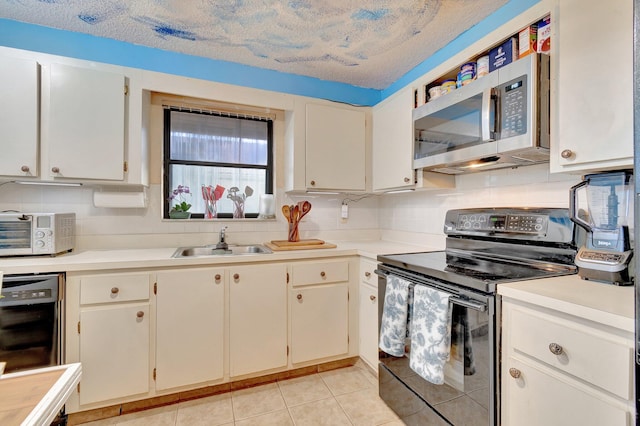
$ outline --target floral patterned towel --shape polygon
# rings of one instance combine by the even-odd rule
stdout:
[[[400,357],[404,355],[405,351],[405,340],[407,332],[408,297],[410,282],[396,276],[390,275],[386,279],[387,281],[380,332],[379,348],[390,355]]]
[[[449,294],[420,285],[415,285],[414,290],[411,324],[411,337],[410,368],[426,380],[435,384],[444,384],[444,366],[449,359],[450,351],[451,325],[451,310],[449,300]]]

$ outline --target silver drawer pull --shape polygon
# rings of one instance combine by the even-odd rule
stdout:
[[[557,355],[561,355],[563,354],[563,350],[562,346],[556,343],[550,343],[549,345],[549,349],[552,354]]]

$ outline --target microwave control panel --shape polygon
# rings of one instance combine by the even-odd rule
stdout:
[[[501,121],[500,137],[503,139],[525,134],[527,133],[527,75],[523,76],[504,84],[499,87],[501,107]]]

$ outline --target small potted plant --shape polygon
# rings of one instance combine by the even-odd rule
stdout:
[[[190,189],[188,186],[178,185],[172,192],[168,199],[170,203],[177,199],[177,203],[172,207],[169,213],[169,217],[172,219],[186,219],[190,218],[191,214],[188,210],[193,206],[185,201],[185,195],[191,195]]]

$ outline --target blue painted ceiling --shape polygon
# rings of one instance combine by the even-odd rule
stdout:
[[[209,0],[195,1],[173,0],[0,0],[0,45],[64,55],[268,89],[320,97],[356,104],[375,104],[390,87],[396,86],[411,72],[424,66],[424,62],[465,35],[474,37],[473,30],[493,21],[498,22],[520,12],[539,0],[362,0],[358,1],[330,0]],[[483,36],[491,28],[483,28],[475,37]]]

